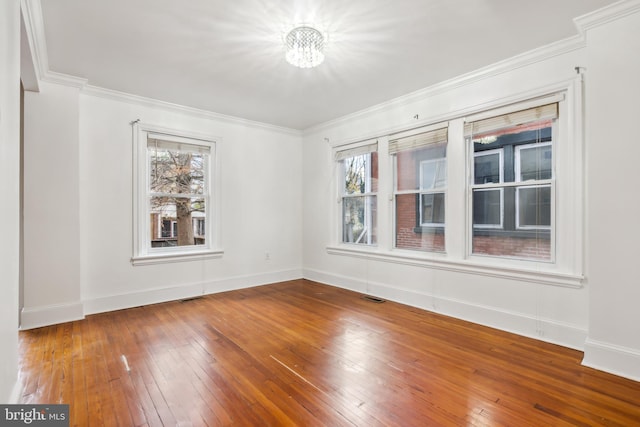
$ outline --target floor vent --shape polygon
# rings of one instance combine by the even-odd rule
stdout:
[[[362,297],[365,300],[376,303],[383,303],[387,301],[384,299],[368,295],[366,295]]]
[[[197,297],[185,298],[187,299],[181,299],[180,302],[183,303],[195,300],[201,299],[203,297],[199,296],[195,296]]]

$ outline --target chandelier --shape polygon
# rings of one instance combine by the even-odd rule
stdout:
[[[299,26],[290,31],[285,38],[286,51],[286,61],[297,67],[304,68],[309,68],[314,67],[322,63],[324,59],[324,55],[322,51],[324,46],[324,38],[321,32],[316,29],[309,26]]]

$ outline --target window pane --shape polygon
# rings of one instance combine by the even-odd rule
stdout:
[[[373,152],[351,157],[344,160],[344,194],[363,194],[377,191],[378,179],[378,169],[377,152]]]
[[[550,186],[542,186],[538,187],[517,188],[518,206],[518,211],[519,227],[544,228],[548,228],[551,224],[551,190]]]
[[[472,250],[474,254],[510,257],[524,259],[547,261],[551,259],[551,242],[549,232],[540,233],[535,233],[529,232],[524,235],[515,235],[509,232],[489,232],[485,230],[474,229],[473,242],[473,246]]]
[[[500,227],[502,223],[501,219],[502,211],[502,189],[496,189],[492,190],[473,190],[473,226],[489,226]]]
[[[398,191],[443,188],[446,186],[446,144],[438,144],[414,150],[399,151],[396,155],[396,183]]]
[[[552,149],[550,144],[538,147],[523,147],[519,150],[520,158],[520,181],[551,179],[552,177]]]
[[[343,225],[343,242],[347,243],[368,244],[368,245],[375,244],[377,240],[377,212],[376,208],[377,204],[377,200],[376,196],[360,196],[358,197],[347,197],[343,198]]]
[[[512,183],[530,180],[552,179],[552,140],[554,119],[545,119],[539,121],[497,128],[471,137],[474,153],[472,188],[472,253],[490,255],[526,259],[551,260],[551,185],[537,186],[529,184],[515,187]],[[490,120],[508,125],[509,121],[498,117]],[[483,187],[487,184],[491,184],[490,188]]]
[[[501,169],[500,155],[497,151],[492,154],[481,154],[481,152],[476,154],[474,161],[474,184],[499,183],[501,182]]]
[[[205,199],[198,198],[164,197],[151,197],[150,202],[150,247],[164,247],[181,246],[204,245],[205,241],[204,231],[205,227]]]
[[[421,161],[421,178],[420,189],[423,190],[440,189],[446,187],[447,172],[446,169],[446,159],[442,158],[441,159]]]
[[[440,226],[432,227],[421,227],[418,221],[419,210],[417,204],[420,198],[420,194],[401,194],[396,196],[396,212],[395,216],[396,222],[396,236],[395,247],[401,249],[406,249],[437,252],[444,252],[445,248],[444,205],[444,193],[439,193],[432,195],[421,195],[424,196],[435,196],[434,213],[440,209],[436,206],[442,205],[442,214]],[[437,200],[441,199],[441,203]]]
[[[153,146],[149,146],[150,162],[149,166],[150,190],[153,193],[178,194],[204,194],[205,162],[207,154],[191,152],[183,152],[166,148],[157,148]]]
[[[421,222],[423,225],[438,224],[444,224],[445,220],[445,197],[444,193],[436,193],[432,194],[421,194],[422,201],[421,206]]]

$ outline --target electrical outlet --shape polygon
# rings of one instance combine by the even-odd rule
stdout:
[[[269,252],[265,252],[265,260],[268,261],[270,260],[270,254]]]

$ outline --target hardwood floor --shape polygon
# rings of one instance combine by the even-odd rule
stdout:
[[[71,426],[192,426],[209,425],[250,426],[426,426],[548,426],[640,426],[640,383],[580,366],[583,353],[390,302],[377,304],[363,299],[360,294],[303,280],[298,280],[197,298],[90,316],[84,320],[20,333],[21,377],[24,387],[22,403],[70,403]]]

